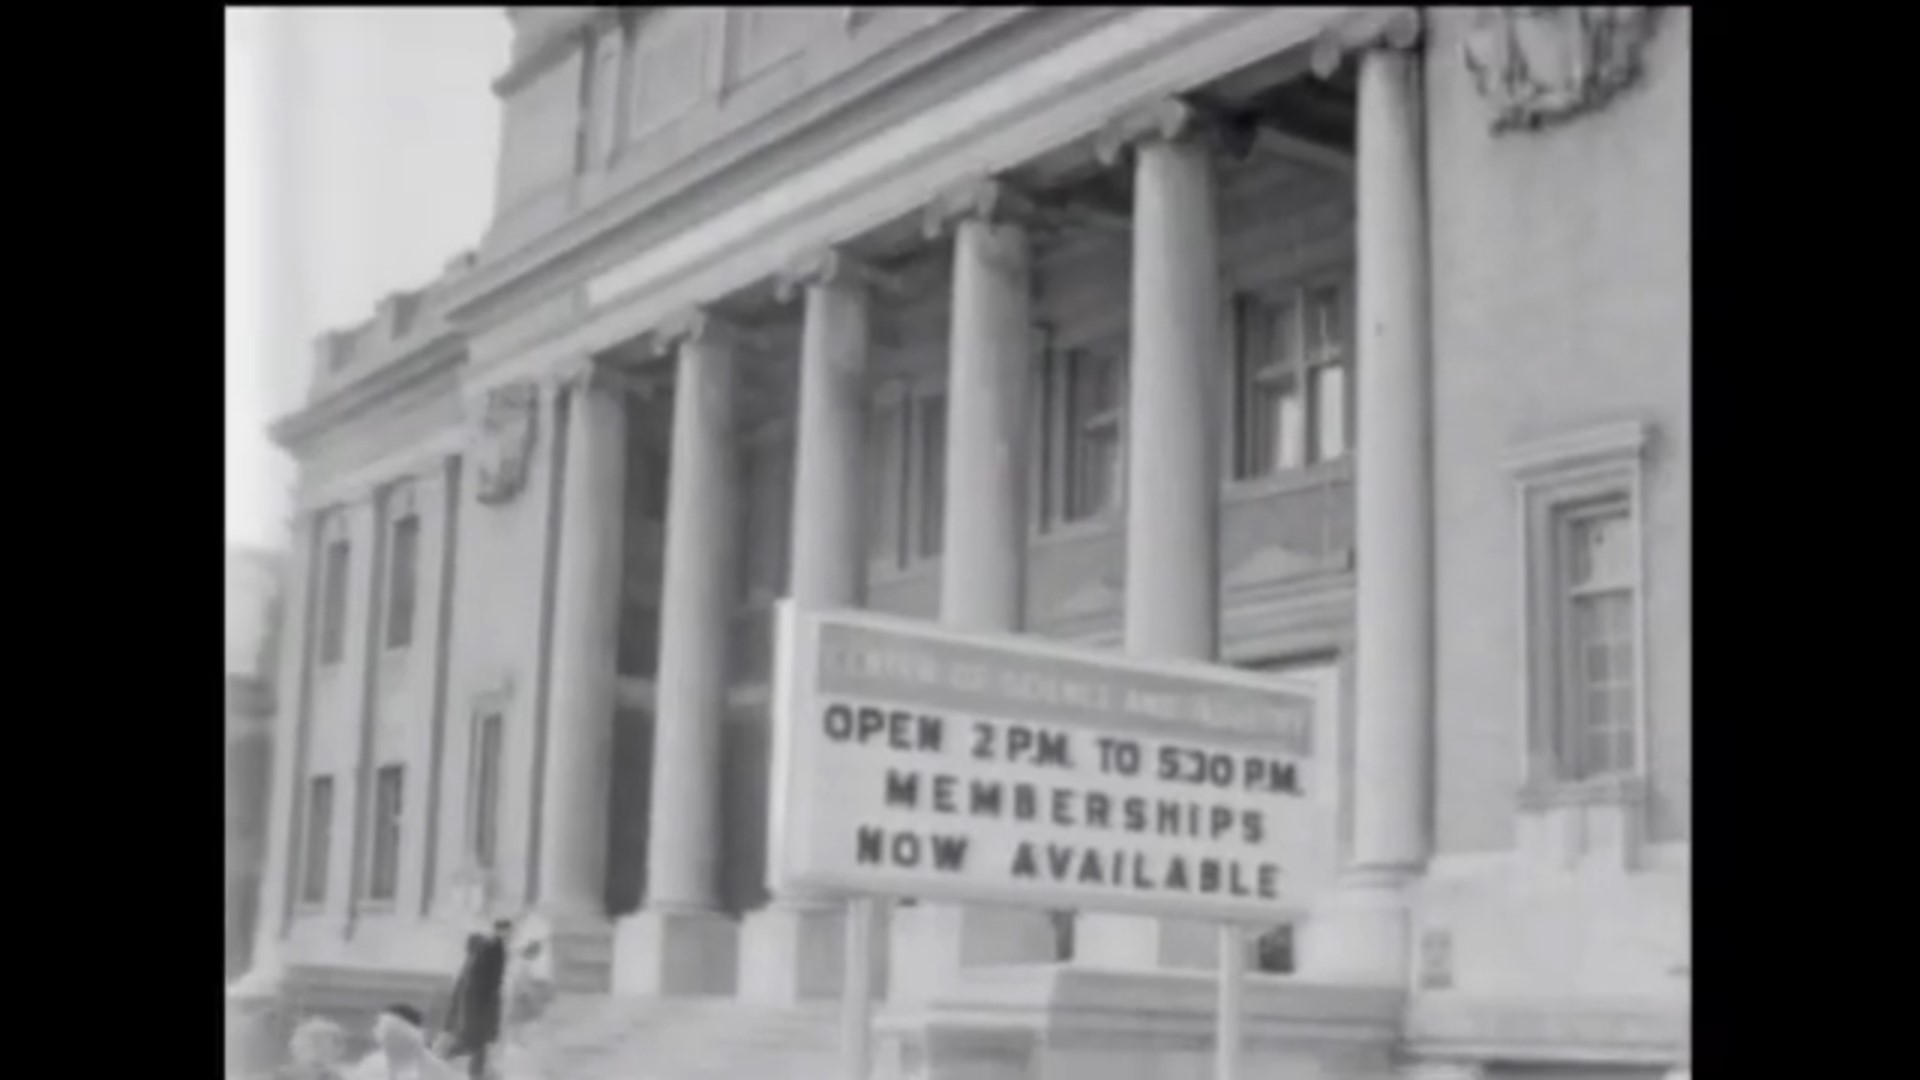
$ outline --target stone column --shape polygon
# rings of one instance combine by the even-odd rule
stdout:
[[[780,276],[776,287],[783,300],[804,294],[804,322],[800,360],[791,549],[790,596],[798,607],[829,610],[860,607],[865,594],[863,486],[871,272],[838,251],[824,251],[804,257]],[[835,995],[843,984],[845,955],[846,906],[814,895],[776,892],[768,907],[749,916],[742,926],[738,991],[743,999],[782,1006]]]
[[[616,644],[622,576],[627,421],[625,400],[606,372],[584,359],[559,375],[555,389],[562,397],[558,435],[563,439],[546,734],[539,839],[537,911],[547,919],[552,938],[599,937],[606,932],[605,881],[611,750],[616,694]]]
[[[1418,15],[1403,11],[1374,20],[1343,43],[1359,60],[1357,157],[1358,277],[1356,543],[1357,566],[1355,792],[1353,851],[1339,886],[1314,913],[1302,942],[1302,970],[1319,979],[1400,987],[1410,978],[1412,944],[1406,887],[1425,867],[1431,832],[1433,536],[1430,465],[1427,244]],[[1315,63],[1324,70],[1338,51],[1323,51]]]
[[[726,721],[730,619],[736,596],[739,499],[735,437],[735,334],[708,314],[696,311],[656,333],[655,348],[675,350],[672,446],[663,581],[646,901],[642,911],[620,921],[616,934],[613,989],[623,995],[725,994],[732,991],[737,960],[737,925],[720,910],[722,724]]]
[[[1015,634],[1023,624],[1024,578],[1028,536],[1029,402],[1032,356],[1032,273],[1029,231],[1035,214],[1025,198],[1000,181],[970,182],[942,196],[928,211],[924,229],[930,240],[950,229],[953,235],[945,487],[950,506],[965,510],[944,515],[939,621],[957,630],[994,634]],[[1055,959],[1052,921],[1043,913],[1017,908],[925,902],[895,909],[892,924],[891,996],[897,1001],[924,1000],[952,982],[963,967],[987,964],[1046,963]]]
[[[1134,175],[1134,197],[1126,467],[1125,650],[1133,655],[1215,661],[1219,620],[1219,377],[1225,344],[1221,339],[1223,303],[1213,160],[1217,150],[1245,151],[1245,139],[1183,101],[1171,100],[1117,121],[1101,139],[1100,156],[1111,163],[1130,153]],[[1209,967],[1217,960],[1218,928],[1201,923],[1088,913],[1078,919],[1076,960],[1133,967]]]

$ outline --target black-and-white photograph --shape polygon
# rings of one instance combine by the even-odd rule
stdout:
[[[226,1069],[227,1080],[1686,1080],[1692,1069],[1692,13],[1687,7],[790,7],[226,8]]]

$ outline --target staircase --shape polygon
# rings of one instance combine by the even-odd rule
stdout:
[[[831,1005],[775,1009],[720,998],[668,1000],[569,994],[556,999],[545,1016],[524,1034],[523,1042],[539,1080],[841,1080],[836,1012]]]

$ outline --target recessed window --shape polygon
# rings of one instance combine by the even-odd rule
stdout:
[[[322,603],[319,651],[319,661],[323,664],[339,663],[344,654],[347,604],[351,558],[350,543],[344,539],[337,539],[329,543],[326,548],[322,587]]]
[[[410,512],[396,519],[392,527],[391,554],[388,581],[386,644],[388,648],[403,648],[411,644],[415,614],[420,526],[420,518]]]
[[[1127,364],[1124,342],[1114,340],[1059,350],[1049,349],[1039,367],[1039,455],[1038,514],[1042,530],[1111,516],[1123,505],[1125,489],[1125,424]]]
[[[1561,582],[1558,627],[1562,697],[1555,757],[1559,780],[1581,781],[1631,774],[1635,759],[1636,647],[1632,516],[1626,497],[1618,496],[1565,508],[1558,523],[1557,571]]]
[[[392,901],[397,895],[404,793],[404,766],[388,765],[378,769],[375,778],[373,828],[370,872],[368,878],[367,898],[372,901]]]
[[[1627,422],[1577,432],[1521,448],[1512,455],[1508,467],[1516,475],[1523,526],[1522,610],[1526,660],[1524,671],[1530,796],[1568,785],[1587,787],[1635,778],[1643,771],[1644,715],[1641,546],[1641,455],[1648,436],[1641,423]]]
[[[869,419],[866,463],[870,561],[882,568],[902,569],[939,558],[942,549],[945,508],[945,470],[947,443],[946,396],[935,383],[898,383],[883,389]]]
[[[504,718],[500,712],[486,712],[475,719],[471,747],[468,828],[471,849],[478,866],[491,870],[497,865],[499,833],[498,828],[504,729]]]
[[[1232,477],[1237,480],[1257,479],[1344,457],[1350,449],[1351,396],[1349,382],[1351,340],[1348,332],[1350,287],[1341,280],[1285,289],[1276,294],[1241,294],[1234,302]]]
[[[334,811],[334,782],[332,776],[316,776],[309,779],[300,896],[302,904],[317,905],[324,903],[327,897],[331,839]]]

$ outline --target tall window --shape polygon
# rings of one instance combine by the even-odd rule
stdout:
[[[1108,350],[1078,349],[1065,353],[1065,462],[1064,521],[1075,522],[1097,517],[1119,505],[1124,488],[1124,448],[1122,440],[1122,418],[1125,402],[1125,367],[1121,353]]]
[[[386,645],[391,648],[405,647],[411,643],[416,601],[417,569],[421,519],[415,514],[408,513],[394,521],[392,532],[391,558],[388,581]]]
[[[370,871],[368,881],[368,899],[375,901],[392,901],[397,894],[404,788],[404,767],[399,765],[387,765],[378,769],[375,778],[373,828]]]
[[[339,663],[344,653],[344,648],[350,563],[350,543],[343,538],[328,544],[326,551],[321,618],[320,663],[325,664]]]
[[[938,558],[942,549],[945,503],[944,494],[947,428],[946,398],[940,394],[920,398],[915,414],[914,449],[918,462],[918,474],[917,553],[921,559]]]
[[[334,814],[333,798],[334,792],[333,778],[329,775],[310,778],[305,826],[304,861],[302,870],[300,896],[302,904],[315,905],[324,903],[327,895],[332,825]]]
[[[1522,526],[1523,636],[1528,777],[1522,796],[1533,810],[1558,806],[1554,791],[1573,784],[1630,799],[1644,765],[1645,707],[1641,673],[1646,646],[1641,621],[1643,579],[1639,553],[1644,527],[1641,491],[1651,427],[1635,419],[1599,424],[1550,436],[1509,449],[1506,466],[1515,479]]]
[[[1327,282],[1283,291],[1278,295],[1241,295],[1235,303],[1233,478],[1241,480],[1254,479],[1343,457],[1349,450],[1350,423],[1348,304],[1351,291],[1344,282]]]
[[[469,837],[474,857],[481,867],[494,868],[498,854],[498,815],[504,731],[504,721],[501,712],[488,712],[477,717],[472,745],[469,811]]]
[[[1560,620],[1561,706],[1556,758],[1564,780],[1598,779],[1630,773],[1634,767],[1636,677],[1633,531],[1629,504],[1624,498],[1610,498],[1565,508],[1560,518],[1558,565],[1563,608]]]
[[[947,427],[945,394],[939,387],[928,385],[916,388],[894,386],[871,413],[867,436],[868,499],[870,560],[878,566],[898,568],[938,558],[942,549],[945,507],[944,491]]]

